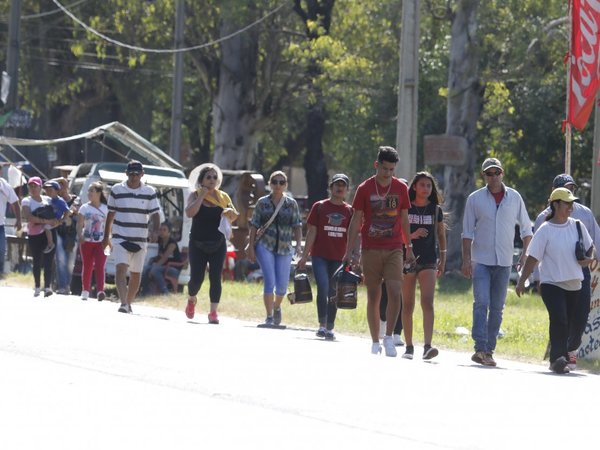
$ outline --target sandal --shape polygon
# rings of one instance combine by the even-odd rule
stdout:
[[[188,319],[193,319],[194,317],[195,311],[195,307],[197,300],[198,299],[194,296],[195,297],[189,297],[185,311],[186,315]]]

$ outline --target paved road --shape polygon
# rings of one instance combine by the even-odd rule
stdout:
[[[546,367],[499,360],[499,368],[482,368],[471,363],[468,354],[444,351],[432,362],[369,355],[370,343],[364,339],[339,335],[337,342],[320,342],[311,330],[273,330],[256,328],[256,324],[221,317],[221,325],[207,325],[205,313],[188,322],[183,312],[134,306],[135,315],[118,314],[114,303],[79,300],[76,296],[56,296],[34,299],[31,290],[0,287],[0,449],[200,449],[204,448],[291,449],[351,448],[382,449],[391,444],[404,449],[480,449],[597,447],[595,434],[600,378],[589,374],[551,375]]]

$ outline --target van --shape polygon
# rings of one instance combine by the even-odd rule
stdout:
[[[183,171],[177,169],[144,165],[144,171],[143,182],[155,188],[160,205],[160,222],[168,221],[172,228],[172,235],[178,244],[180,251],[187,253],[191,219],[185,216],[185,204],[190,193],[189,182]],[[112,186],[127,179],[126,171],[127,163],[104,162],[84,163],[77,166],[72,170],[68,178],[71,192],[79,196],[82,204],[88,201],[87,192],[91,183],[99,181],[105,184],[107,188],[105,193],[107,197]],[[107,280],[114,280],[115,266],[113,258],[111,254],[106,261],[106,274]],[[189,267],[185,267],[179,275],[179,285],[187,284],[190,278]],[[158,253],[158,243],[149,243],[146,258],[146,262]]]

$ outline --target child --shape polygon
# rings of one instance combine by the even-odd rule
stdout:
[[[62,220],[66,212],[68,212],[69,208],[66,202],[58,196],[58,192],[60,189],[58,182],[50,180],[46,182],[43,186],[47,195],[51,198],[51,205],[53,212],[52,216],[49,218]],[[43,253],[49,253],[53,250],[55,246],[53,238],[52,227],[51,225],[44,225],[45,231],[48,244]]]

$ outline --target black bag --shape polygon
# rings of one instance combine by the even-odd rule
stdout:
[[[31,212],[31,216],[32,215],[39,218],[49,220],[54,219],[56,218],[53,207],[50,205],[44,205],[32,211]]]
[[[576,258],[579,262],[586,259],[586,251],[584,247],[582,234],[580,222],[581,221],[577,220],[576,223],[578,234],[578,239],[575,245],[575,252]]]
[[[206,254],[211,254],[215,253],[221,249],[224,243],[225,239],[223,235],[219,240],[203,241],[198,241],[194,240],[193,243],[195,247],[201,251]]]
[[[123,248],[129,252],[134,253],[136,253],[141,250],[142,247],[140,245],[130,241],[122,241],[120,244]]]

